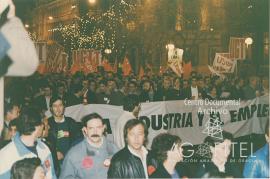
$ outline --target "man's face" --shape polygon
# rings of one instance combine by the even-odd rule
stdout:
[[[18,118],[20,114],[20,110],[19,106],[13,106],[13,107],[11,111],[8,111],[7,115],[10,120],[13,120],[17,118],[17,116]]]
[[[105,84],[100,84],[99,87],[99,91],[101,92],[105,92],[106,91],[106,87]]]
[[[59,86],[61,87],[58,87],[58,94],[64,94],[65,92],[65,88],[63,86]]]
[[[108,82],[107,86],[110,91],[113,91],[116,87],[115,82],[113,81],[108,81]]]
[[[91,83],[90,81],[90,87],[89,85],[90,90],[95,91],[96,89],[96,83],[92,81]]]
[[[150,83],[149,82],[145,82],[144,84],[143,82],[143,90],[148,91],[150,90]]]
[[[132,83],[130,83],[129,86],[129,92],[133,93],[136,92],[136,86]]]
[[[62,100],[59,100],[55,101],[52,105],[52,112],[55,117],[62,117],[64,113],[64,106]]]
[[[82,84],[83,88],[88,88],[89,87],[89,83],[88,80],[83,80]]]
[[[133,129],[128,130],[127,141],[129,146],[135,150],[140,150],[143,145],[145,139],[144,128],[141,124],[139,124],[132,128]]]
[[[212,154],[212,158],[214,158],[219,161],[222,162],[226,162],[228,158],[229,154],[230,156],[231,146],[232,142],[230,140],[226,139],[225,138],[224,142],[217,144],[213,147],[210,147],[211,152]]]
[[[11,126],[9,130],[9,133],[11,137],[14,137],[15,136],[17,131],[17,127],[15,126]]]
[[[204,84],[203,80],[199,80],[198,82],[198,86],[202,88],[203,88],[205,84]]]
[[[93,143],[97,144],[100,143],[101,139],[102,139],[105,128],[105,126],[102,122],[101,119],[97,118],[93,119],[91,119],[91,120],[87,122],[87,127],[83,127],[83,131],[88,139]]]
[[[256,86],[257,84],[257,79],[255,78],[251,78],[251,84],[252,86]]]
[[[169,79],[164,79],[163,84],[164,89],[168,89],[169,88],[171,84]]]
[[[197,80],[193,78],[192,80],[192,84],[191,82],[192,86],[195,86],[193,87],[197,86]]]
[[[46,96],[50,96],[51,94],[51,89],[49,87],[45,87],[44,90],[44,95]]]
[[[113,74],[109,72],[110,73],[107,73],[108,78],[113,78]]]

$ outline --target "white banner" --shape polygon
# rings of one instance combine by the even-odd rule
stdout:
[[[233,73],[237,62],[238,61],[229,59],[229,55],[231,54],[228,53],[216,53],[215,58],[213,62],[213,68],[220,73]]]
[[[174,48],[176,49],[169,50],[168,53],[168,64],[173,71],[179,76],[183,73],[182,64],[183,49],[182,49]]]
[[[163,132],[167,132],[180,136],[183,142],[189,142],[193,144],[201,144],[207,135],[219,136],[221,130],[225,130],[232,133],[236,137],[247,135],[252,133],[263,134],[266,122],[269,116],[269,105],[268,96],[264,96],[248,101],[231,101],[233,100],[221,101],[195,100],[185,100],[162,102],[143,103],[141,112],[140,113],[140,120],[146,121],[145,122],[149,128],[148,142],[149,140],[148,146],[150,146],[154,137]],[[91,104],[87,105],[79,105],[67,107],[64,114],[73,118],[79,123],[82,117],[93,112],[97,112],[105,119],[107,126],[109,139],[113,139],[112,133],[116,120],[120,117],[123,112],[122,106],[117,106],[98,104]]]

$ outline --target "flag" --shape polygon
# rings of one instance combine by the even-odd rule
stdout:
[[[184,63],[183,66],[183,76],[185,79],[189,78],[190,75],[192,70],[192,64],[190,60],[188,63]]]
[[[70,69],[70,73],[73,74],[77,73],[76,72],[81,70],[80,65],[79,51],[77,50],[73,50],[72,53],[72,64]]]
[[[96,50],[93,50],[90,49],[82,51],[84,52],[82,62],[82,66],[84,74],[87,74],[97,72],[97,68],[99,61],[99,54],[100,52]]]
[[[139,73],[139,79],[141,79],[144,75],[144,70],[142,66],[140,66]]]
[[[132,68],[127,57],[125,57],[123,63],[122,68],[123,74],[124,76],[128,76],[132,71]]]
[[[236,60],[241,59],[245,59],[246,57],[246,51],[245,38],[241,38],[231,37],[230,40],[229,47],[230,59]]]
[[[102,66],[103,66],[105,71],[108,72],[112,72],[113,70],[112,66],[110,64],[107,59],[103,59]]]
[[[183,72],[182,65],[182,61],[183,51],[184,53],[183,49],[182,49],[174,48],[176,49],[169,50],[168,53],[168,66],[180,77]]]

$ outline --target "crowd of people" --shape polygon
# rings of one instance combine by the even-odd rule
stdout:
[[[202,76],[193,72],[188,80],[179,78],[169,72],[159,76],[143,76],[140,80],[132,74],[128,77],[122,77],[110,72],[86,75],[79,73],[72,76],[59,74],[40,75],[36,74],[26,78],[14,78],[6,80],[5,91],[4,126],[0,142],[0,178],[63,178],[162,178],[203,177],[207,178],[216,177],[269,177],[269,165],[267,161],[269,142],[269,129],[267,124],[265,133],[267,144],[255,154],[256,158],[250,158],[250,162],[246,162],[243,172],[233,163],[229,162],[231,146],[233,139],[232,134],[223,131],[223,140],[208,136],[204,141],[208,143],[211,154],[211,159],[207,161],[203,160],[192,165],[195,172],[190,170],[191,164],[183,162],[185,150],[181,145],[181,136],[177,136],[166,133],[160,134],[153,139],[151,148],[146,149],[148,130],[144,122],[138,119],[140,108],[140,103],[144,102],[178,100],[185,99],[206,99],[215,100],[238,99],[246,100],[265,95],[269,93],[269,83],[268,78],[251,77],[247,79],[239,78],[222,79],[216,76]],[[106,126],[102,116],[96,113],[92,113],[83,117],[80,122],[64,115],[65,107],[78,104],[106,104],[123,106],[123,113],[116,122],[116,126],[113,132],[113,141],[108,140],[106,136]],[[45,112],[51,110],[52,117],[46,117]]]
[[[81,73],[77,73],[73,75],[54,74],[40,75],[36,74],[27,78],[23,78],[13,79],[6,82],[5,99],[7,102],[14,101],[22,105],[34,105],[44,110],[48,110],[50,98],[56,95],[64,99],[66,106],[70,106],[78,104],[98,104],[123,105],[123,100],[126,95],[133,94],[139,97],[140,102],[165,101],[172,100],[195,99],[208,99],[213,100],[240,99],[245,100],[252,99],[259,96],[268,95],[269,91],[269,78],[265,76],[237,77],[232,77],[223,79],[217,76],[209,75],[200,75],[193,71],[189,79],[179,78],[170,71],[159,76],[153,75],[146,75],[139,78],[133,74],[126,77],[109,72],[107,72],[85,75]]]

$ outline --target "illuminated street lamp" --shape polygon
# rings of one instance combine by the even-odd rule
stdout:
[[[247,47],[253,43],[253,39],[251,37],[247,37],[245,40],[245,45],[246,43]]]
[[[96,2],[96,0],[89,0],[87,1],[91,4],[95,4]]]
[[[29,25],[27,24],[25,24],[25,28],[29,28]]]
[[[53,20],[53,17],[51,16],[48,17],[49,20]]]
[[[106,49],[103,51],[107,54],[111,54],[112,52],[112,50],[110,49]]]

